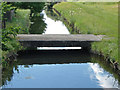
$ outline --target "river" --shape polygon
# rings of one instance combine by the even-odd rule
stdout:
[[[37,50],[22,51],[18,52],[18,56],[15,62],[12,62],[9,66],[8,64],[7,69],[2,72],[2,78],[3,76],[2,84],[2,88],[120,88],[120,78],[115,71],[111,68],[109,64],[103,60],[103,58],[92,54],[88,52],[81,49],[81,47],[72,48],[72,47],[67,48],[65,47],[54,48],[48,47],[38,47]],[[35,16],[31,18],[31,22],[30,31],[31,34],[70,34],[69,30],[67,28],[62,21],[61,21],[52,13],[43,11],[40,15],[41,16]]]

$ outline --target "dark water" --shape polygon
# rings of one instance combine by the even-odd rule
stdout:
[[[7,71],[3,71],[3,88],[103,88],[101,87],[108,88],[117,88],[119,87],[119,83],[118,79],[113,76],[117,75],[113,72],[114,73],[109,73],[111,70],[107,68],[102,68],[102,64],[104,66],[108,65],[101,61],[101,58],[94,56],[87,52],[85,52],[81,50],[43,50],[41,51],[28,51],[20,52],[18,58],[17,56],[17,61],[13,63],[9,66]],[[102,63],[97,63],[100,61]]]
[[[18,56],[15,62],[12,62],[4,68],[3,67],[2,78],[2,87],[5,88],[120,88],[120,78],[117,73],[117,72],[112,69],[108,63],[104,62],[103,58],[93,55],[86,51],[80,50],[44,50],[40,49],[37,51],[22,51],[18,53]],[[55,15],[51,16],[53,14],[47,13],[47,16],[44,10],[40,15],[41,16],[37,16],[31,17],[31,21],[30,32],[32,34],[70,34],[70,33],[66,27],[61,21],[57,19]]]

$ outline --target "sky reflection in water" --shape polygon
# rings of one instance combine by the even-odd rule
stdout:
[[[63,23],[63,22],[59,20],[57,21],[50,19],[52,18],[47,17],[46,13],[44,12],[46,11],[42,11],[42,12],[44,15],[44,20],[47,25],[47,28],[46,28],[44,33],[42,34],[70,34],[70,33],[67,28]]]
[[[49,64],[41,65],[36,64],[34,65],[29,65],[29,67],[25,67],[24,65],[18,65],[19,73],[18,72],[14,70],[14,76],[12,80],[13,81],[8,82],[8,85],[5,85],[5,88],[11,87],[12,88],[102,88],[100,87],[107,88],[114,88],[118,87],[118,81],[110,74],[102,69],[99,65],[95,63],[96,64],[90,63],[73,63],[69,64]]]

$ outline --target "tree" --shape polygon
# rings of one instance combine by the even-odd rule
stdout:
[[[30,16],[32,16],[32,14],[36,15],[36,14],[41,12],[43,9],[45,5],[45,3],[43,2],[15,2],[17,3],[12,3],[14,7],[15,6],[22,9],[30,9],[31,11]]]
[[[11,7],[11,4],[7,4],[7,2],[2,2],[0,6],[2,10],[1,9],[2,13],[1,11],[2,23],[2,29],[5,29],[6,27],[6,19],[7,21],[6,14],[7,12],[12,10],[13,9],[15,8]]]

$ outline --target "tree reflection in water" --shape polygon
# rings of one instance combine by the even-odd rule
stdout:
[[[6,64],[4,62],[2,65],[2,86],[5,85],[7,85],[7,82],[11,81],[15,70],[16,71],[19,73],[18,66],[18,62],[16,61],[13,62],[10,62]]]
[[[35,15],[30,18],[31,22],[30,29],[29,30],[30,34],[40,34],[44,33],[44,31],[46,27],[47,24],[45,23],[43,19],[44,19],[42,14],[38,15]]]

